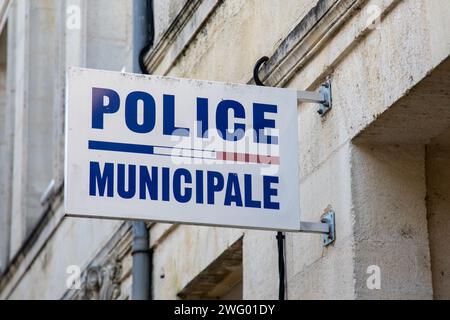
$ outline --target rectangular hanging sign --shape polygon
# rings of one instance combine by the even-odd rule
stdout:
[[[297,94],[296,90],[163,77],[74,68],[68,70],[67,89],[65,177],[65,214],[71,216],[98,218],[128,219],[191,224],[277,230],[299,231],[300,227],[298,167]]]

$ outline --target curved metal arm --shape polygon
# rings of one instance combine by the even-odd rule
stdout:
[[[259,79],[259,70],[262,64],[263,64],[269,60],[269,57],[265,56],[263,56],[257,61],[253,69],[253,77],[254,81],[257,86],[264,86],[263,82]]]

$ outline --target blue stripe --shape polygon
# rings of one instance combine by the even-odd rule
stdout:
[[[94,150],[114,151],[121,152],[135,153],[144,154],[154,154],[154,146],[134,144],[122,143],[108,142],[88,140],[88,148]]]

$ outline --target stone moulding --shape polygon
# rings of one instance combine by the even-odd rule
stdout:
[[[130,266],[123,263],[125,257],[131,253],[132,239],[131,222],[124,221],[107,242],[99,250],[97,254],[83,269],[81,276],[82,283],[80,290],[67,289],[61,299],[64,300],[113,300],[126,298],[126,292],[122,292],[121,287],[125,279],[131,276]]]
[[[361,16],[360,11],[367,5],[371,3],[379,8],[379,18],[380,20],[390,12],[401,0],[388,0],[384,1],[368,0],[319,0],[316,6],[309,11],[303,19],[299,22],[278,47],[268,61],[264,64],[260,70],[260,79],[268,85],[276,87],[285,87],[301,69],[307,65],[330,41],[350,19],[358,15]],[[377,22],[367,15],[366,25],[357,30],[353,38],[341,48],[340,54],[333,59],[323,70],[320,70],[314,82],[310,84],[306,90],[313,88],[325,80],[331,72],[333,68],[351,49],[356,44],[373,29],[371,24]]]
[[[150,74],[158,67],[162,66],[165,73],[167,72],[194,37],[216,8],[223,0],[193,0],[186,3],[162,37],[160,41],[150,49],[144,57],[144,62]]]
[[[300,21],[284,39],[260,70],[260,78],[267,86],[282,87],[286,86],[289,82],[333,37],[341,27],[360,11],[367,4],[373,2],[381,8],[381,18],[387,14],[397,4],[403,0],[372,1],[368,0],[318,0],[316,4]],[[148,51],[144,61],[150,73],[158,67],[163,74],[167,74],[180,55],[185,49],[217,7],[224,0],[197,0],[188,2],[163,36],[161,41]],[[315,82],[309,86],[313,87],[323,81],[332,68],[332,66],[322,72],[318,76]],[[358,37],[364,36],[371,29],[367,26]],[[250,79],[247,83],[252,84],[254,80]],[[355,44],[359,39],[354,39]]]
[[[368,0],[319,0],[316,4],[294,28],[276,49],[274,53],[261,69],[259,78],[271,86],[284,86],[298,71],[319,49],[325,45],[327,40]],[[188,45],[213,12],[222,1],[218,0],[197,0],[188,2],[182,9],[162,38],[156,45],[147,52],[144,59],[147,69],[151,72],[160,67],[163,73],[167,73],[183,51]]]
[[[121,292],[120,283],[120,277],[122,270],[121,262],[117,259],[112,259],[102,266],[90,267],[86,272],[85,279],[82,286],[79,298],[82,300],[115,300],[119,297]]]
[[[260,73],[260,77],[267,85],[284,87],[289,81],[317,52],[321,48],[326,45],[327,40],[353,15],[354,11],[360,8],[367,0],[319,0],[318,2],[293,29],[277,48],[274,53],[261,69]]]
[[[2,31],[5,25],[10,7],[11,5],[11,1],[9,0],[0,0],[0,31]]]

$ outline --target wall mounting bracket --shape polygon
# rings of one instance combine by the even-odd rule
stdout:
[[[322,239],[324,247],[328,246],[334,242],[336,238],[335,233],[335,212],[327,209],[321,218],[321,222],[317,223],[301,221],[300,224],[300,228],[299,232],[306,233],[311,233],[322,234]],[[315,92],[311,91],[297,91],[297,102],[313,103],[317,103],[320,105],[318,111],[317,111],[320,116],[324,116],[332,107],[332,101],[331,80],[328,76],[327,80],[320,86],[319,90]],[[264,84],[259,77],[259,70],[262,65],[270,59],[266,56],[262,56],[255,64],[253,71],[253,80],[257,86],[264,86]]]
[[[332,107],[331,83],[330,79],[327,79],[320,87],[319,91],[315,92],[307,91],[297,91],[297,98],[298,102],[314,103],[318,103],[320,105],[318,111],[317,111],[319,115],[324,116]]]
[[[309,233],[322,234],[323,236],[323,244],[325,247],[328,246],[334,242],[336,238],[335,231],[335,214],[333,210],[328,210],[322,215],[320,223],[307,222],[301,221],[300,224],[300,228],[299,232],[305,233]]]
[[[311,91],[297,91],[297,98],[298,102],[314,103],[318,103],[320,105],[318,111],[317,111],[319,115],[324,116],[332,107],[331,79],[328,77],[326,81],[320,86],[319,90],[315,92]],[[253,69],[253,80],[257,86],[265,86],[259,77],[259,70],[262,64],[270,60],[267,56],[262,56],[256,63]]]

